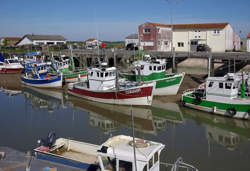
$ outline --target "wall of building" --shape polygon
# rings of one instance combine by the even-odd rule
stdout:
[[[139,44],[139,40],[137,39],[125,39],[125,46],[127,46],[129,44],[133,43],[137,46]]]
[[[226,34],[225,29],[221,29],[216,28],[212,29],[207,29],[207,45],[210,47],[212,52],[225,52],[226,46],[226,38],[225,40]]]
[[[138,32],[139,36],[138,34],[140,45],[140,49],[147,50],[157,50],[156,39],[157,29],[154,25],[146,23],[141,25],[138,28]],[[150,33],[145,33],[144,30],[146,29],[150,29]]]
[[[28,44],[32,44],[32,41],[30,40],[26,37],[25,38],[21,40],[18,44],[18,46],[27,45]]]
[[[247,41],[247,51],[250,52],[250,38],[248,38]]]
[[[234,45],[233,44],[233,32],[234,34],[232,27],[229,25],[227,25],[225,29],[226,33],[226,48],[224,49],[229,50],[233,50],[234,46],[233,48]]]
[[[161,27],[157,27],[156,42],[157,40],[157,50],[160,51],[171,51],[171,41],[172,33],[171,28]]]

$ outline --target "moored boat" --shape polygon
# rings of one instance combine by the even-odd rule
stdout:
[[[126,105],[152,105],[153,94],[155,83],[151,82],[149,83],[141,84],[134,82],[129,82],[131,81],[126,82],[118,83],[117,76],[116,72],[117,72],[115,67],[107,67],[102,64],[101,68],[93,68],[88,71],[88,80],[85,82],[81,82],[73,83],[69,84],[68,89],[68,93],[73,95],[97,102],[113,104]]]
[[[182,101],[183,105],[193,108],[225,116],[242,119],[250,119],[250,98],[246,97],[245,90],[245,85],[243,80],[240,84],[239,79],[236,75],[228,74],[223,77],[211,77],[207,79],[205,89],[197,89],[184,91],[182,95]],[[239,96],[239,87],[241,87],[241,92]]]
[[[177,94],[177,93],[185,75],[185,73],[176,73],[166,74],[166,62],[165,60],[157,59],[153,60],[149,59],[151,60],[140,60],[133,62],[134,68],[131,73],[122,73],[121,76],[124,77],[129,80],[133,81],[152,82],[152,81],[156,82],[156,87],[154,93],[154,95],[160,95],[158,96],[167,95],[173,95]]]
[[[50,67],[50,64],[44,63],[28,63],[26,67],[25,72],[21,77],[21,82],[24,84],[31,86],[43,88],[55,88],[62,87],[62,75],[60,74],[50,74],[48,71]]]
[[[4,59],[3,55],[0,52],[0,73],[22,73],[24,69],[24,68],[17,59],[12,58],[8,59]]]
[[[37,158],[40,159],[59,163],[88,170],[99,170],[103,171],[108,170],[143,171],[160,171],[160,154],[163,149],[166,146],[161,143],[156,142],[132,137],[128,136],[122,135],[115,136],[110,138],[101,145],[97,145],[73,140],[62,138],[55,139],[53,134],[49,134],[48,138],[46,140],[42,140],[43,144],[47,144],[34,149]],[[196,168],[181,161],[183,160],[178,160],[172,167],[172,171],[177,171],[179,167],[183,167],[187,169],[197,170]],[[171,164],[167,164],[165,165],[171,166]]]

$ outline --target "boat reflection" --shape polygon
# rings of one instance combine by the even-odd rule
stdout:
[[[47,112],[53,113],[55,109],[61,108],[59,107],[65,108],[65,100],[63,92],[59,90],[43,89],[27,86],[22,85],[21,89],[24,96],[27,101],[29,101],[34,109],[46,109],[49,111]]]
[[[21,84],[19,80],[20,80],[20,74],[0,74],[0,91],[4,92],[7,96],[15,96],[20,94],[21,92]]]
[[[201,124],[205,125],[205,132],[206,138],[208,141],[209,146],[208,148],[210,154],[210,146],[211,142],[214,142],[223,146],[228,150],[233,150],[243,142],[243,141],[250,140],[250,121],[246,120],[242,120],[229,118],[221,116],[207,114],[207,113],[185,108],[183,108],[182,107],[185,118],[194,120],[198,125],[202,125]]]
[[[174,103],[170,103],[166,104],[162,102],[158,101],[153,102],[153,106],[149,106],[145,107],[138,106],[134,107],[118,105],[114,105],[99,103],[82,99],[77,98],[69,95],[67,101],[71,103],[73,106],[89,112],[89,122],[91,126],[98,127],[103,130],[104,134],[108,134],[113,132],[118,129],[121,125],[131,129],[132,124],[131,111],[133,111],[134,121],[134,127],[137,132],[156,135],[158,130],[164,130],[168,124],[178,124],[184,122],[182,114],[180,109],[178,105]]]

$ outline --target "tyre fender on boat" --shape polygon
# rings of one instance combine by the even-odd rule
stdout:
[[[200,104],[202,100],[201,100],[200,96],[196,95],[194,100],[194,104],[199,105]]]
[[[234,116],[237,112],[235,108],[229,108],[226,110],[227,114],[229,114],[230,116]]]

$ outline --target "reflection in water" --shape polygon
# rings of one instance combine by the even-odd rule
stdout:
[[[65,104],[64,96],[63,92],[49,89],[41,89],[33,87],[25,86],[23,85],[21,89],[23,94],[28,102],[30,102],[30,103],[34,109],[48,109],[48,112],[53,113],[55,109],[57,109],[61,107],[65,107],[64,102]]]
[[[247,120],[242,120],[229,118],[221,116],[213,115],[208,113],[186,108],[183,108],[184,114],[185,114],[185,118],[194,120],[199,125],[204,124],[205,126],[205,134],[208,141],[209,146],[208,149],[210,155],[210,144],[211,146],[210,142],[215,142],[223,146],[228,150],[235,150],[237,146],[239,146],[243,141],[244,140],[250,140],[250,122]]]
[[[20,78],[20,74],[0,74],[0,91],[4,92],[7,96],[15,96],[21,93],[21,85],[19,81],[18,81]]]

